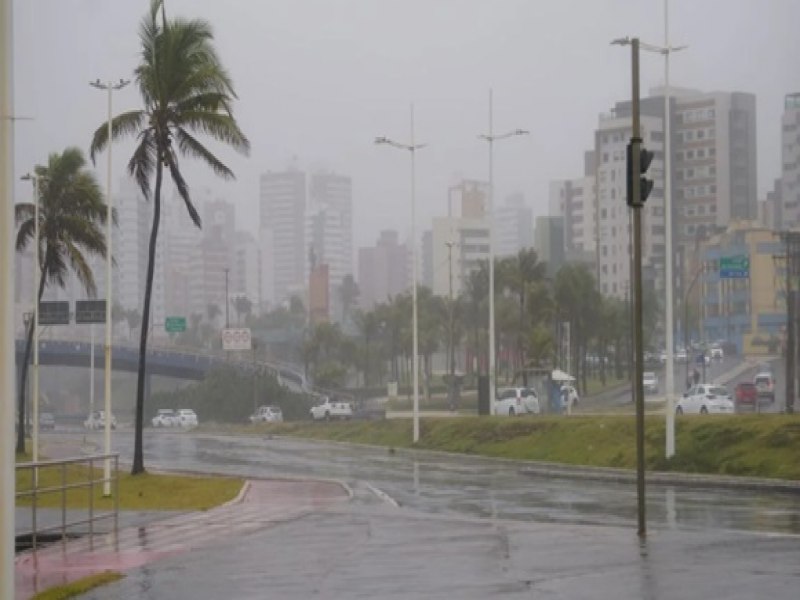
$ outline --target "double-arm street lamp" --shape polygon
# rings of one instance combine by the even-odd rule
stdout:
[[[398,149],[408,151],[411,158],[411,226],[412,260],[412,319],[413,353],[413,442],[416,443],[419,439],[419,399],[418,390],[419,386],[418,349],[418,320],[417,297],[417,252],[415,194],[415,152],[427,145],[415,143],[414,126],[414,108],[412,103],[410,110],[410,144],[399,143],[384,136],[376,137],[373,143],[381,145],[388,145]]]
[[[112,213],[112,99],[113,91],[118,91],[125,87],[130,81],[121,79],[115,83],[111,81],[104,83],[98,79],[90,84],[91,86],[101,90],[107,91],[108,98],[107,145],[107,181],[106,202],[107,206],[106,253],[106,301],[104,359],[104,453],[108,455],[111,451],[111,379],[112,357],[112,227],[113,220]],[[104,496],[111,496],[111,461],[109,457],[104,462],[104,477],[103,492]]]
[[[517,129],[500,134],[495,134],[493,130],[493,96],[491,88],[489,94],[489,127],[488,134],[482,134],[477,137],[489,143],[489,185],[486,212],[488,223],[489,242],[488,246],[489,274],[489,362],[488,369],[489,373],[490,413],[496,395],[495,368],[495,321],[494,298],[494,233],[493,212],[494,190],[493,157],[494,142],[516,136],[527,135],[528,131],[521,129]]]

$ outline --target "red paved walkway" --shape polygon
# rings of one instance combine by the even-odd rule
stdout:
[[[95,535],[52,545],[18,556],[16,560],[16,599],[26,599],[38,592],[53,586],[65,584],[93,574],[108,570],[126,571],[160,559],[210,544],[221,535],[227,537],[245,534],[266,528],[274,524],[297,518],[348,498],[348,494],[341,485],[329,482],[280,480],[254,480],[247,482],[245,492],[235,501],[205,512],[190,513],[158,521],[146,526],[121,529],[116,537],[112,534]]]

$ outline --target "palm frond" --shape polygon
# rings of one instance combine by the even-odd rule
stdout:
[[[167,165],[170,171],[171,176],[177,188],[179,193],[185,204],[191,218],[194,223],[198,228],[202,228],[201,219],[190,198],[188,186],[180,171],[176,156],[174,152],[170,151],[168,155]]]
[[[245,155],[249,154],[250,142],[239,127],[234,118],[229,115],[204,111],[186,111],[180,115],[180,125],[186,129],[197,130],[231,146],[238,152]]]
[[[64,244],[66,255],[69,260],[72,269],[90,297],[95,297],[97,292],[92,270],[85,258],[79,247],[71,241],[67,240]]]
[[[204,161],[219,176],[225,179],[235,179],[233,172],[225,165],[194,137],[181,127],[176,128],[176,139],[178,143],[178,148],[182,153]]]
[[[142,127],[146,116],[145,112],[141,110],[136,110],[123,113],[112,118],[112,141],[124,137],[131,135],[135,135]],[[108,143],[108,126],[107,121],[98,127],[93,135],[92,141],[90,147],[90,159],[94,165],[97,154],[103,151]]]
[[[135,179],[146,200],[150,198],[150,179],[155,168],[156,150],[151,129],[146,129],[141,132],[139,136],[140,141],[129,161],[128,166],[128,171]]]

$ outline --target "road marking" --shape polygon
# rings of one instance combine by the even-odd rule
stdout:
[[[399,508],[399,503],[392,497],[382,490],[374,486],[368,482],[365,483],[367,487],[373,494],[384,502],[391,505],[396,508]]]

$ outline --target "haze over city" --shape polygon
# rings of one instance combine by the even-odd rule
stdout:
[[[418,232],[430,227],[431,217],[446,214],[447,187],[462,178],[487,179],[487,147],[476,136],[488,129],[488,89],[493,87],[495,131],[526,128],[532,135],[497,147],[495,159],[496,204],[512,192],[522,192],[535,215],[547,214],[548,181],[581,175],[584,150],[591,148],[599,114],[630,95],[630,52],[609,44],[611,39],[630,34],[656,44],[663,44],[662,1],[555,2],[446,0],[397,2],[325,1],[281,2],[170,0],[167,12],[210,20],[222,59],[231,73],[240,100],[234,105],[240,124],[253,143],[251,157],[243,158],[222,148],[220,154],[238,177],[226,184],[192,161],[185,161],[184,169],[192,189],[236,204],[238,226],[255,234],[260,174],[294,165],[304,170],[327,169],[353,178],[354,247],[374,244],[379,229],[394,228],[405,238],[410,232],[407,157],[372,145],[378,134],[407,142],[409,103],[415,102],[417,140],[430,144],[417,156]],[[16,171],[21,174],[70,144],[88,149],[91,132],[105,119],[106,97],[87,85],[90,80],[130,78],[138,59],[137,26],[147,2],[63,1],[20,2],[15,14],[15,81],[17,114],[35,118],[16,124]],[[800,21],[800,4],[791,0],[759,1],[672,2],[670,32],[672,44],[690,46],[672,57],[671,84],[706,91],[741,91],[755,94],[757,110],[758,192],[760,200],[780,173],[780,118],[784,94],[800,90],[800,43],[793,25]],[[663,61],[656,55],[642,54],[642,94],[663,83]],[[114,96],[114,113],[140,106],[137,90],[132,85]],[[115,191],[132,148],[128,142],[114,145]],[[31,189],[19,182],[16,191],[23,199]],[[97,175],[104,181],[102,156]]]

